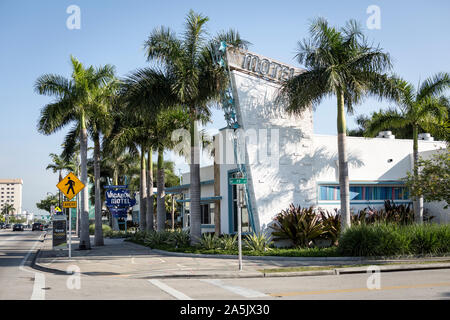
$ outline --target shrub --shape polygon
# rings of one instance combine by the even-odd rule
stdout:
[[[112,230],[106,234],[105,233],[105,237],[114,238],[128,238],[132,237],[133,233],[127,230],[127,232],[119,230],[119,231]]]
[[[437,225],[433,224],[411,225],[387,224],[377,223],[379,224],[367,225],[368,224],[355,225],[346,230],[339,240],[339,253],[345,256],[389,256],[411,254],[419,255],[422,254],[446,254],[450,253],[450,225]]]
[[[327,239],[331,240],[331,244],[336,245],[338,240],[341,228],[341,217],[339,213],[338,215],[337,210],[336,210],[334,214],[330,214],[329,212],[324,210],[320,210],[319,212],[321,219],[324,233],[319,237],[323,239]]]
[[[150,247],[156,247],[162,245],[170,244],[169,242],[171,234],[171,232],[167,231],[161,231],[159,232],[155,231],[151,231],[146,234],[146,235],[144,239],[144,244]]]
[[[136,231],[135,233],[131,235],[130,240],[134,242],[140,243],[144,243],[144,240],[147,234],[146,232],[140,231]]]
[[[424,224],[426,225],[415,225],[411,227],[409,231],[412,239],[411,242],[411,251],[416,254],[442,254],[450,252],[450,225]]]
[[[251,251],[254,251],[261,252],[269,250],[270,245],[273,243],[270,238],[271,237],[267,237],[265,233],[255,234],[257,233],[253,233],[245,236],[243,240],[245,247]]]
[[[275,237],[274,240],[279,240],[288,239],[293,242],[294,246],[303,247],[309,247],[311,242],[325,233],[322,222],[319,215],[317,215],[312,207],[308,208],[295,207],[292,203],[287,210],[282,210],[275,218],[274,225],[270,226],[273,230],[272,235]]]
[[[233,250],[237,249],[237,238],[238,238],[237,234],[235,235],[224,234],[223,236],[219,238],[219,246],[224,250]]]
[[[170,244],[177,248],[180,247],[186,247],[190,245],[190,235],[189,231],[187,231],[180,229],[178,229],[170,233],[170,235],[168,241]]]
[[[105,224],[102,224],[102,228],[103,234],[105,237],[108,236],[108,235],[111,231],[112,230],[110,226]],[[89,227],[89,233],[90,235],[94,235],[95,233],[95,224],[91,224]]]
[[[200,239],[200,240],[199,244],[201,248],[208,250],[211,249],[215,249],[219,247],[220,242],[217,236],[211,233],[203,233]]]

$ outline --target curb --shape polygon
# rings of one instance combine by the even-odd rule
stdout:
[[[261,260],[259,261],[276,260],[305,261],[344,261],[361,262],[371,260],[376,260],[371,258],[351,257],[294,257],[272,256],[242,256],[242,260]],[[207,254],[184,253],[178,252],[173,252],[157,249],[150,249],[152,252],[168,256],[186,257],[203,258],[229,259],[238,259],[238,255]]]
[[[41,248],[39,248],[36,252],[30,265],[31,268],[37,270],[48,273],[51,273],[59,275],[67,275],[67,273],[63,271],[56,269],[48,268],[43,266],[36,262],[40,256],[41,254]],[[38,240],[43,243],[48,233],[47,231],[46,231],[42,240]]]
[[[41,248],[39,248],[34,255],[34,256],[31,262],[30,267],[35,269],[36,263],[37,258],[39,257],[41,252]],[[45,231],[44,235],[41,240],[40,238],[38,241],[40,241],[42,243],[44,242],[48,232],[46,231]]]

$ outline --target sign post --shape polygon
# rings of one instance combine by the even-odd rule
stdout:
[[[69,243],[68,248],[69,258],[71,258],[71,239],[72,229],[71,212],[70,208],[76,208],[76,201],[70,201],[74,197],[86,186],[71,172],[56,185],[59,190],[64,193],[68,200],[63,202],[63,208],[69,208]]]
[[[237,186],[237,191],[238,203],[237,207],[238,233],[238,253],[239,271],[242,271],[243,266],[242,259],[242,209],[244,206],[244,192],[243,185],[247,183],[247,178],[242,177],[242,172],[237,172],[238,178],[230,178],[229,184]]]

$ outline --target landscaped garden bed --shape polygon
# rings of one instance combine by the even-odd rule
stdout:
[[[431,217],[423,224],[415,224],[413,213],[409,206],[395,205],[387,201],[384,209],[376,210],[362,210],[356,214],[352,215],[352,226],[341,234],[339,214],[333,214],[323,210],[291,206],[277,215],[271,228],[271,237],[265,233],[244,235],[242,243],[243,247],[242,254],[248,256],[320,257],[377,257],[422,256],[444,256],[450,254],[450,224],[444,224],[440,225],[431,223]],[[238,255],[237,235],[223,235],[219,237],[213,234],[203,234],[197,245],[191,245],[190,235],[188,231],[177,230],[158,232],[138,232],[127,235],[128,240],[151,248],[174,252],[206,254]],[[282,248],[275,245],[278,240],[288,241],[292,245],[288,248]],[[328,243],[328,247],[321,247],[324,243]]]

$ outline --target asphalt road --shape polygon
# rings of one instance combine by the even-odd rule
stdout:
[[[177,299],[236,300],[249,299],[253,300],[280,299],[402,299],[450,299],[450,269],[381,273],[378,281],[369,274],[355,274],[322,276],[270,278],[209,279],[135,279],[114,275],[106,275],[100,271],[88,274],[77,274],[76,262],[68,267],[76,273],[72,275],[42,272],[28,267],[43,232],[34,232],[30,231],[16,232],[1,230],[0,235],[0,299],[89,299]],[[379,288],[367,288],[368,278],[372,287],[379,284]]]
[[[39,243],[39,239],[44,233],[40,231],[31,231],[27,228],[26,231],[17,231],[13,232],[10,228],[5,230],[0,230],[0,300],[9,299],[29,299],[32,297],[35,280],[36,272],[29,268],[30,263],[37,246]]]

